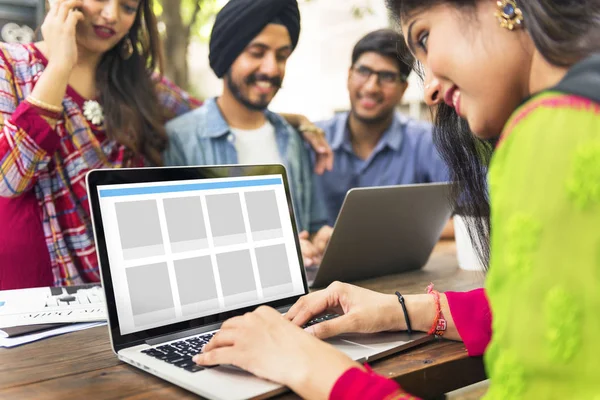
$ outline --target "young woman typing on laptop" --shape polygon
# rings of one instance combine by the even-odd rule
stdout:
[[[600,291],[600,115],[600,11],[597,0],[582,0],[574,2],[491,0],[388,0],[391,10],[398,16],[412,52],[425,68],[425,98],[429,105],[437,107],[438,140],[445,155],[454,167],[455,180],[468,183],[464,198],[474,199],[472,210],[486,210],[486,192],[481,176],[483,140],[497,142],[488,175],[491,201],[491,261],[485,289],[463,294],[434,292],[404,298],[405,312],[398,296],[381,294],[340,283],[301,299],[283,318],[268,307],[228,321],[196,359],[199,364],[234,364],[265,378],[280,382],[307,398],[410,399],[395,383],[375,374],[315,338],[346,332],[370,332],[407,329],[408,320],[414,329],[464,340],[470,355],[483,354],[491,383],[486,399],[598,398],[600,391],[597,375],[599,367]],[[297,327],[330,308],[344,315],[308,328],[312,335]],[[485,224],[479,231],[486,238]]]
[[[153,0],[54,0],[51,4],[41,29],[44,40],[33,45],[0,44],[0,227],[0,290],[41,286],[78,284],[99,281],[98,265],[93,240],[85,182],[85,174],[92,169],[162,165],[161,152],[168,146],[164,126],[167,120],[186,112],[200,104],[162,76],[162,60],[156,19],[153,13]],[[322,136],[307,131],[304,136],[317,149],[324,148]],[[306,125],[303,117],[292,115],[293,122]],[[329,150],[321,160],[330,164]]]

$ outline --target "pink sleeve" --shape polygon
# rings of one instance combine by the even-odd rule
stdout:
[[[492,328],[491,330],[492,316],[488,301],[484,289],[477,289],[469,292],[445,292],[452,317],[459,334],[467,349],[469,356],[478,356],[483,355],[487,346],[491,339]]]
[[[52,156],[59,147],[60,139],[56,131],[42,116],[37,108],[22,100],[22,89],[18,89],[13,71],[13,66],[7,59],[4,53],[0,48],[0,197],[10,198],[19,196],[33,187],[39,173],[50,161]]]
[[[0,197],[17,197],[31,189],[36,181],[40,170],[45,167],[60,145],[60,138],[56,132],[39,113],[36,108],[23,101],[17,107],[11,115],[5,115],[0,109]],[[8,116],[8,120],[2,119]]]
[[[360,400],[364,399],[381,400],[389,399],[400,400],[418,400],[418,399],[402,391],[398,384],[392,380],[383,377],[372,372],[369,366],[365,364],[366,372],[357,368],[352,368],[346,371],[336,382],[331,392],[329,400]]]

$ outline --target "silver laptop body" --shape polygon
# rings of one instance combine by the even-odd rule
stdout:
[[[434,183],[430,184],[405,185],[351,189],[347,194],[335,224],[334,230],[319,267],[308,269],[310,287],[324,287],[334,281],[350,282],[418,269],[425,265],[444,227],[451,215],[451,207],[449,199],[452,183]]]
[[[299,297],[308,293],[286,172],[282,165],[261,165],[103,170],[90,171],[87,176],[93,226],[106,302],[111,345],[120,360],[206,398],[224,400],[264,398],[283,392],[287,389],[230,366],[221,366],[203,369],[190,364],[189,359],[228,318],[248,312],[260,305],[269,305],[285,313]],[[429,337],[421,334],[409,336],[405,333],[385,333],[374,335],[348,335],[331,339],[331,343],[354,359],[362,361],[373,360],[428,341]]]

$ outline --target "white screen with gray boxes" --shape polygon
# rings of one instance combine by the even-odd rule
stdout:
[[[100,203],[121,334],[127,334],[301,294],[303,290],[301,267],[298,258],[282,177],[278,175],[102,186],[98,187]]]

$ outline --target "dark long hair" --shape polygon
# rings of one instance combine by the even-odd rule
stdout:
[[[164,126],[164,113],[159,105],[155,88],[156,84],[152,74],[163,69],[162,53],[156,18],[152,10],[152,0],[142,0],[130,32],[118,45],[104,54],[96,73],[96,82],[99,92],[99,96],[104,109],[106,131],[108,136],[129,149],[128,159],[141,156],[148,162],[155,165],[162,165],[162,151],[166,148],[167,138]],[[129,59],[125,59],[121,56],[124,41],[129,37],[135,50]]]
[[[490,207],[486,181],[487,167],[491,158],[495,143],[478,139],[471,132],[466,121],[460,118],[452,107],[442,103],[434,111],[434,142],[451,170],[452,179],[458,183],[453,197],[457,214],[480,217],[472,220],[467,227],[480,259],[486,267],[489,262]],[[559,2],[551,0],[518,0],[517,3],[524,15],[525,28],[537,49],[548,62],[558,66],[569,67],[596,52],[600,51],[600,7],[597,0],[572,0],[568,2]],[[465,10],[474,9],[478,0],[386,0],[387,6],[398,23],[416,13],[442,3],[448,3]]]

